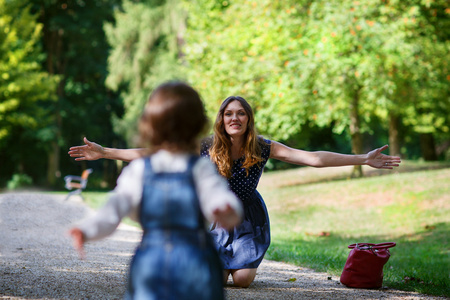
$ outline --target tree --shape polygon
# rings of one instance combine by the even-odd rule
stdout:
[[[37,22],[37,15],[30,13],[30,6],[26,5],[27,1],[10,1],[0,0],[0,147],[0,159],[2,163],[2,176],[10,176],[13,172],[36,175],[36,170],[40,164],[39,155],[43,153],[44,145],[50,126],[49,121],[50,107],[55,101],[55,91],[58,77],[50,75],[42,70],[41,63],[45,57],[40,44],[42,25]]]
[[[435,129],[443,132],[448,131],[448,103],[445,59],[448,55],[448,43],[436,38],[437,31],[427,15],[437,11],[444,12],[443,1],[405,1],[320,1],[259,1],[225,2],[205,1],[190,2],[186,44],[185,50],[190,71],[190,79],[205,96],[208,108],[215,112],[220,101],[228,95],[237,93],[249,98],[255,110],[259,128],[261,132],[277,139],[286,140],[298,134],[307,123],[322,126],[333,126],[334,133],[341,134],[347,132],[351,136],[352,152],[365,153],[363,134],[373,132],[372,126],[376,120],[389,130],[393,154],[400,154],[401,145],[399,125],[410,126],[415,122],[414,131]],[[361,167],[355,167],[354,176],[362,176]]]
[[[389,131],[389,140],[392,145],[391,154],[400,155],[399,127],[401,123],[407,125],[406,112],[412,113],[415,117],[408,120],[420,118],[421,112],[417,110],[417,105],[430,107],[430,97],[420,97],[421,94],[433,95],[435,88],[432,78],[437,78],[440,70],[430,68],[430,58],[448,56],[448,51],[444,51],[443,47],[436,47],[432,52],[428,45],[435,39],[433,31],[419,29],[428,26],[422,15],[426,7],[421,7],[419,1],[346,1],[330,3],[326,1],[314,1],[310,9],[310,23],[308,21],[309,57],[301,61],[309,67],[306,76],[302,76],[304,85],[314,86],[310,98],[316,98],[313,117],[325,123],[337,122],[335,129],[336,133],[349,128],[352,139],[353,153],[362,153],[361,132],[372,130],[368,126],[373,118],[377,118],[386,124]],[[437,110],[428,110],[437,116],[441,113]],[[360,168],[355,170],[356,175],[360,174]]]
[[[61,173],[61,162],[66,169],[79,170],[81,164],[75,164],[65,156],[61,156],[69,146],[80,143],[83,136],[87,135],[98,142],[110,145],[116,144],[118,139],[113,133],[110,119],[112,113],[120,113],[121,104],[116,94],[105,88],[105,80],[107,73],[107,58],[109,49],[103,28],[103,23],[113,21],[113,11],[118,8],[121,0],[99,0],[85,1],[63,0],[48,0],[44,1],[32,0],[33,8],[39,15],[39,19],[44,26],[42,43],[47,56],[44,65],[48,73],[58,75],[61,79],[57,88],[57,100],[52,107],[52,125],[47,138],[47,183],[53,186],[62,180],[57,181]]]
[[[429,28],[430,17],[418,18],[427,14],[433,5],[442,6],[442,0],[432,2],[419,0],[339,1],[293,1],[223,1],[203,0],[199,1],[183,1],[183,7],[188,14],[186,31],[181,43],[173,44],[180,32],[184,32],[184,12],[177,13],[183,21],[164,27],[172,17],[167,11],[169,1],[128,2],[116,16],[117,24],[109,28],[109,40],[114,49],[110,58],[110,74],[108,81],[110,87],[119,90],[123,89],[126,111],[125,116],[115,125],[123,133],[134,124],[148,94],[158,81],[156,74],[165,74],[159,79],[187,77],[188,81],[199,90],[204,99],[210,118],[214,119],[218,106],[225,97],[236,93],[247,98],[254,108],[259,131],[271,138],[285,141],[301,135],[308,126],[332,127],[335,133],[350,136],[353,152],[362,154],[366,149],[363,133],[373,133],[373,124],[383,124],[385,130],[389,130],[394,155],[401,150],[401,126],[419,128],[434,127],[443,132],[447,129],[444,115],[448,113],[447,104],[429,105],[430,94],[441,100],[447,82],[443,81],[446,67],[439,67],[448,52],[441,36],[439,48],[431,49],[438,31],[418,29]],[[419,127],[411,124],[413,120],[422,120]],[[361,168],[355,168],[355,176],[361,176]],[[436,81],[432,78],[439,78],[439,88],[436,93]],[[184,70],[179,69],[180,57]],[[445,106],[444,114],[438,110]],[[434,121],[429,123],[431,113]]]
[[[412,128],[415,133],[419,135],[422,157],[426,160],[434,160],[438,158],[435,139],[440,142],[448,149],[450,141],[450,81],[448,65],[450,58],[450,44],[449,40],[450,32],[450,10],[448,6],[448,1],[411,1],[415,4],[409,7],[409,16],[403,20],[408,25],[406,31],[407,39],[414,47],[414,57],[411,62],[412,75],[409,79],[412,93],[411,99],[404,108],[403,123]]]
[[[313,1],[308,11],[308,20],[306,30],[304,56],[298,56],[296,64],[303,66],[303,73],[300,77],[300,85],[310,87],[303,96],[311,103],[311,120],[320,125],[334,123],[334,132],[340,133],[347,129],[351,137],[352,153],[364,153],[363,133],[370,130],[371,119],[378,114],[382,115],[398,107],[392,107],[389,89],[395,89],[397,83],[385,80],[386,68],[386,59],[388,64],[393,62],[403,64],[404,58],[397,53],[387,55],[384,47],[387,38],[392,38],[392,28],[381,21],[384,17],[378,2],[346,1],[339,2]],[[362,176],[362,170],[360,166],[355,166],[353,176]]]
[[[222,1],[189,1],[188,8],[189,15],[185,49],[189,79],[200,91],[204,98],[210,118],[214,119],[220,103],[229,95],[240,95],[247,99],[255,110],[258,130],[263,134],[275,139],[286,140],[298,133],[306,122],[307,104],[299,95],[298,90],[304,88],[296,84],[295,77],[299,76],[299,71],[290,67],[290,59],[297,54],[305,20],[292,17],[297,8],[303,11],[307,9],[301,6],[304,1],[287,1],[279,2],[264,0],[262,1]]]
[[[151,91],[163,81],[178,79],[182,80],[184,76],[181,66],[183,56],[182,47],[184,43],[183,35],[185,30],[186,12],[177,0],[132,2],[125,0],[121,11],[115,11],[115,24],[110,23],[105,26],[106,33],[112,49],[108,61],[109,73],[106,83],[112,90],[121,92],[124,103],[125,112],[123,117],[114,117],[114,128],[116,132],[126,138],[130,144],[134,144],[136,135],[136,121],[140,116],[145,103]]]

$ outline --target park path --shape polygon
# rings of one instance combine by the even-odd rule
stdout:
[[[121,224],[116,232],[107,239],[86,245],[87,260],[79,260],[66,233],[72,224],[92,213],[77,195],[64,202],[64,196],[34,192],[0,194],[0,299],[121,299],[125,288],[126,276],[129,261],[140,238],[141,231],[133,227]],[[388,289],[366,290],[349,289],[341,285],[338,278],[304,268],[277,262],[264,260],[259,269],[255,282],[247,289],[235,288],[228,285],[226,289],[226,300],[243,299],[410,299],[447,299]]]

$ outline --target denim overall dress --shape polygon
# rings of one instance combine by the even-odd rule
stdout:
[[[152,170],[150,158],[145,158],[144,185],[140,211],[140,220],[143,230],[143,238],[131,262],[128,287],[125,299],[143,299],[147,300],[156,299],[192,299],[199,300],[224,299],[223,290],[223,275],[221,263],[212,241],[205,227],[193,178],[192,169],[198,157],[193,155],[189,160],[188,167],[185,172],[173,173],[163,172],[157,173]]]

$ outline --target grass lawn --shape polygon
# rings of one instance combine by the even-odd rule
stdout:
[[[267,254],[266,259],[283,261],[329,273],[336,277],[340,276],[349,252],[347,245],[358,242],[396,242],[397,246],[390,249],[392,255],[384,269],[384,286],[404,290],[410,290],[428,294],[450,296],[449,274],[450,268],[449,252],[450,206],[450,168],[433,169],[433,165],[405,162],[404,166],[395,171],[384,171],[364,169],[368,176],[360,179],[347,179],[352,167],[320,169],[304,168],[279,172],[264,173],[259,190],[265,200],[271,220],[272,242]]]
[[[441,163],[428,163],[405,161],[400,168],[392,171],[364,168],[366,177],[358,179],[349,179],[352,167],[328,168],[324,169],[300,168],[290,170],[264,173],[258,189],[265,200],[270,215],[272,243],[266,255],[267,259],[283,261],[329,273],[336,278],[340,276],[349,252],[347,245],[358,242],[396,242],[397,246],[390,249],[392,256],[384,268],[384,286],[397,289],[450,297],[449,273],[450,269],[449,233],[450,225],[450,165]],[[87,202],[92,208],[97,208],[105,202],[107,194],[103,192],[82,192]],[[126,219],[127,224],[137,224]]]

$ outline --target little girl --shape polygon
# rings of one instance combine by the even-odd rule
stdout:
[[[100,239],[112,234],[124,216],[128,215],[133,219],[139,221],[143,229],[143,237],[132,260],[129,275],[129,282],[125,299],[223,299],[223,274],[220,260],[204,224],[204,217],[210,222],[216,222],[226,228],[231,228],[240,223],[243,212],[241,204],[234,194],[228,189],[226,181],[218,174],[213,164],[206,158],[198,158],[198,137],[206,126],[207,120],[200,97],[194,89],[184,83],[176,82],[169,82],[158,87],[149,98],[139,124],[140,138],[148,145],[149,155],[132,161],[123,171],[119,178],[117,185],[105,206],[94,215],[69,231],[74,240],[74,244],[80,255],[84,256],[83,243]]]

